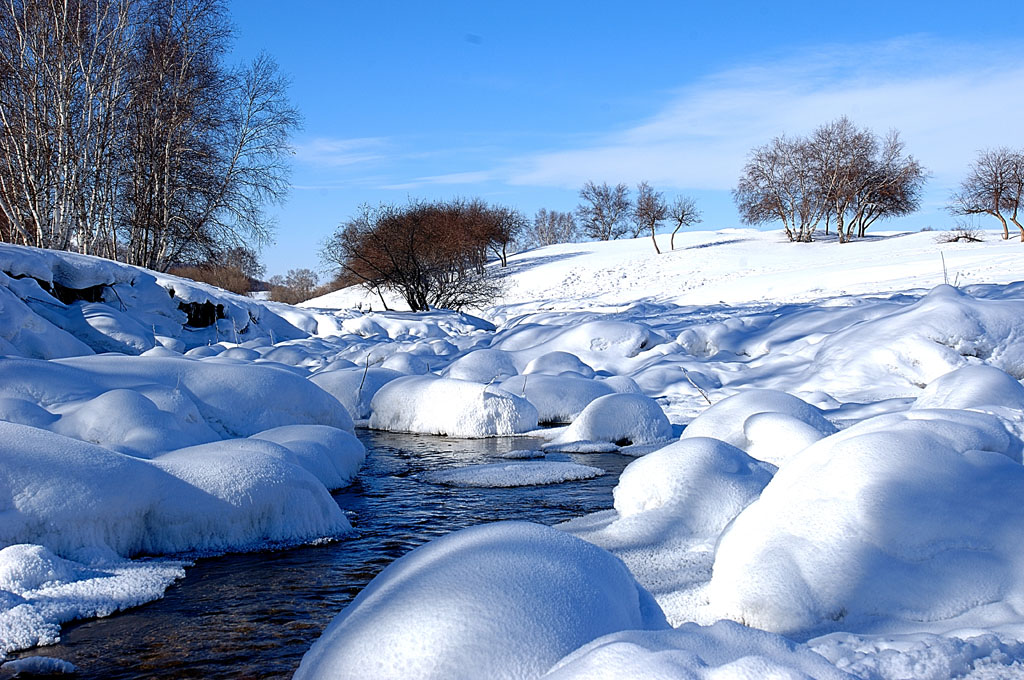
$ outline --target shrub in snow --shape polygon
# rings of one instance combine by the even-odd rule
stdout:
[[[573,354],[561,351],[553,351],[536,357],[529,362],[523,371],[524,374],[537,374],[558,375],[565,372],[577,373],[586,378],[594,378],[594,370]]]
[[[549,527],[521,522],[504,522],[460,530],[416,549],[384,569],[330,625],[304,657],[295,676],[296,680],[357,678],[460,679],[538,678],[563,656],[601,635],[628,629],[663,629],[668,626],[654,601],[634,580],[621,561],[599,548]]]
[[[326,371],[313,374],[309,379],[313,383],[333,396],[342,404],[353,420],[362,420],[370,417],[370,404],[377,391],[387,383],[403,376],[399,371],[382,368],[353,368]]]
[[[409,376],[389,382],[376,393],[371,403],[370,427],[374,429],[444,435],[471,438],[515,434],[537,428],[538,416],[536,408],[526,400],[498,388],[478,383],[429,375],[425,376]]]
[[[1024,600],[1024,549],[1019,539],[1024,531],[1024,512],[1018,500],[1024,492],[1024,468],[1019,463],[1022,442],[1005,430],[998,418],[987,414],[950,410],[917,410],[872,418],[814,444],[787,462],[755,501],[738,516],[719,540],[709,592],[713,614],[783,634],[832,629],[853,630],[892,621],[910,622],[956,620],[951,626],[990,625],[1007,606]]]
[[[684,429],[681,439],[696,437],[712,437],[726,442],[744,451],[752,457],[780,466],[789,457],[824,437],[836,432],[835,426],[826,420],[819,409],[790,394],[774,390],[748,390],[726,398],[705,410]]]
[[[534,374],[515,376],[501,383],[500,387],[507,391],[524,397],[537,408],[540,423],[571,423],[589,403],[602,396],[614,393],[614,389],[603,381],[562,375]]]
[[[672,427],[658,403],[652,399],[641,394],[616,394],[604,395],[592,401],[566,429],[552,442],[557,445],[583,441],[609,442],[621,446],[656,443],[672,438]]]
[[[469,466],[429,473],[422,477],[426,482],[465,487],[488,487],[501,488],[550,484],[588,479],[604,475],[604,469],[569,462],[555,461],[532,461],[530,462],[500,463]]]
[[[669,631],[627,631],[610,634],[593,641],[560,661],[550,672],[543,676],[546,680],[616,680],[623,678],[718,680],[725,678],[812,678],[819,680],[852,680],[853,676],[841,671],[808,647],[778,635],[745,627],[730,621],[720,621],[706,628],[690,622]]]
[[[487,349],[477,349],[467,353],[450,364],[444,373],[445,376],[454,379],[483,383],[499,382],[518,373],[510,354],[501,350]]]
[[[941,376],[928,385],[915,401],[912,408],[946,408],[967,409],[988,406],[1024,410],[1024,385],[1000,369],[985,365],[963,367]]]

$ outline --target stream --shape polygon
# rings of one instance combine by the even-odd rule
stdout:
[[[61,643],[11,656],[43,655],[63,658],[79,667],[77,678],[133,679],[138,678],[290,678],[305,652],[331,621],[377,573],[398,557],[432,538],[472,525],[503,520],[526,520],[550,525],[612,506],[612,491],[623,468],[634,459],[617,454],[548,454],[547,459],[569,460],[605,469],[608,474],[591,480],[515,488],[456,488],[421,482],[421,473],[480,463],[511,462],[502,455],[515,450],[538,449],[541,440],[519,437],[472,440],[360,430],[356,432],[367,448],[367,461],[353,484],[333,495],[359,533],[335,542],[280,550],[199,559],[159,600],[104,618],[69,624],[63,629]]]

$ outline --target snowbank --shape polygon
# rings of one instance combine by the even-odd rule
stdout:
[[[374,395],[371,405],[370,427],[376,429],[433,434],[472,438],[514,434],[532,430],[537,427],[538,417],[537,410],[526,400],[497,388],[473,382],[433,376],[407,376],[387,383]]]
[[[538,678],[563,656],[602,635],[626,629],[664,629],[667,625],[656,604],[615,557],[592,545],[546,526],[517,522],[505,522],[464,529],[428,543],[397,560],[380,573],[332,623],[305,656],[295,676],[296,680],[358,678],[435,678]]]
[[[476,349],[465,354],[450,364],[444,373],[446,377],[454,379],[485,383],[499,382],[518,373],[514,361],[509,353],[493,349]]]
[[[1024,512],[1017,500],[1024,491],[1024,468],[1020,464],[1021,441],[1007,432],[998,418],[987,414],[950,410],[915,410],[908,413],[878,416],[816,443],[787,462],[755,501],[735,519],[719,540],[709,592],[711,608],[718,615],[768,630],[793,634],[827,630],[867,631],[876,626],[905,625],[922,630],[991,625],[996,620],[1016,620],[1024,599],[1024,551],[1018,538],[1024,530]]]
[[[559,461],[530,461],[532,462],[502,463],[475,465],[430,473],[422,476],[425,482],[454,486],[477,487],[512,487],[551,484],[588,479],[603,475],[605,470],[591,466]]]

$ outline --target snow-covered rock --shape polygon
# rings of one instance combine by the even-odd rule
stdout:
[[[430,542],[397,560],[380,573],[330,625],[305,656],[295,676],[296,680],[359,678],[458,679],[539,677],[566,654],[601,636],[621,630],[656,630],[668,627],[659,608],[616,558],[595,546],[548,527],[520,522],[504,522],[465,529]]]
[[[573,422],[552,441],[557,445],[570,444],[576,442],[606,442],[622,446],[651,444],[670,439],[672,435],[672,427],[658,403],[652,399],[641,394],[628,394],[616,393],[602,396],[589,403]]]
[[[443,435],[472,438],[514,434],[537,428],[538,412],[527,400],[495,387],[478,383],[429,375],[403,377],[387,383],[374,395],[371,405],[370,427],[375,429]]]
[[[1021,441],[1007,432],[998,418],[987,414],[950,410],[916,410],[873,418],[816,443],[787,462],[755,501],[736,518],[719,540],[709,592],[711,608],[717,615],[780,633],[832,630],[860,631],[892,621],[923,628],[955,628],[1017,618],[1012,612],[1024,599],[1024,550],[1016,538],[1024,529],[1024,512],[1017,500],[1024,492],[1024,468],[1020,464]]]

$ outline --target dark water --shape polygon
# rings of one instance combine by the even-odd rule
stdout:
[[[612,506],[611,492],[621,471],[631,459],[613,453],[558,457],[606,469],[609,473],[594,480],[509,489],[450,488],[418,481],[419,473],[469,464],[506,461],[499,454],[515,449],[537,448],[539,441],[521,438],[468,440],[364,431],[358,433],[369,451],[367,461],[356,483],[334,496],[360,534],[331,544],[199,560],[162,599],[122,613],[65,627],[61,644],[24,653],[61,657],[77,665],[80,678],[290,678],[302,656],[334,616],[386,565],[415,547],[435,537],[479,523],[513,519],[552,524]]]

